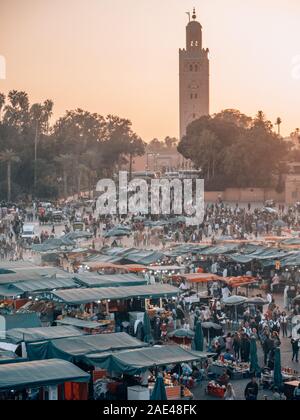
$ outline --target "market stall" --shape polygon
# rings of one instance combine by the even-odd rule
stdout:
[[[159,368],[163,371],[164,382],[168,399],[192,398],[192,394],[189,390],[196,383],[191,376],[192,369],[188,365],[194,362],[199,363],[214,355],[210,353],[197,352],[189,351],[177,346],[173,345],[171,346],[162,346],[150,347],[133,350],[102,354],[91,354],[87,357],[94,365],[106,370],[108,372],[108,378],[103,380],[106,385],[114,382],[109,376],[109,372],[114,372],[114,376],[128,375],[136,378],[136,387],[140,382],[141,378],[145,378],[148,386],[148,394],[145,396],[145,388],[140,389],[136,389],[135,399],[139,399],[139,392],[143,393],[143,398],[149,399],[154,387],[156,379],[156,373]],[[180,375],[175,367],[181,365],[184,367]],[[128,387],[128,397],[131,391]]]
[[[106,326],[102,332],[128,331],[125,328],[129,327],[129,313],[136,312],[145,312],[146,309],[155,313],[164,309],[162,308],[163,300],[174,298],[179,294],[179,290],[172,286],[160,284],[153,285],[118,287],[110,287],[88,288],[62,290],[41,293],[38,298],[42,301],[47,301],[52,302],[55,306],[55,310],[58,315],[56,318],[59,322],[65,318],[73,318],[79,320],[91,322],[97,322],[99,327]],[[126,321],[127,327],[123,326]]]
[[[39,361],[4,364],[0,365],[0,394],[6,399],[30,399],[51,400],[66,399],[75,400],[73,399],[87,400],[88,396],[88,383],[90,379],[90,375],[80,369],[67,361],[55,359]],[[37,392],[35,393],[31,392],[34,388]]]
[[[62,359],[77,363],[87,357],[92,353],[101,353],[120,350],[131,349],[135,349],[147,346],[147,344],[142,342],[131,336],[125,333],[111,333],[113,334],[97,335],[88,335],[50,340],[46,340],[34,343],[27,343],[27,349],[29,360],[38,360],[56,358]]]

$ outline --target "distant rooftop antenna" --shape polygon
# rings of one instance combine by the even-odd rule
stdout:
[[[186,14],[187,14],[189,18],[189,23],[191,20],[191,13],[190,12],[186,12]]]

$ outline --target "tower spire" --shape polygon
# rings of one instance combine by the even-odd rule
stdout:
[[[196,16],[197,18],[196,13],[195,6],[193,9],[193,13],[192,17],[195,21],[196,20]]]

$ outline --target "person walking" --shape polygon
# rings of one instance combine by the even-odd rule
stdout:
[[[292,358],[292,362],[296,361],[297,364],[299,361],[299,339],[296,340],[292,338],[291,342],[292,346],[292,351],[293,353]]]
[[[240,337],[237,331],[234,335],[233,341],[233,345],[234,355],[236,360],[240,360],[240,352],[241,346]]]
[[[232,354],[233,352],[233,341],[231,333],[228,333],[228,334],[225,341],[226,341],[226,351]]]
[[[288,318],[286,312],[282,312],[282,313],[279,319],[280,321],[280,325],[283,337],[287,337],[288,335]]]
[[[270,352],[274,347],[274,343],[272,339],[271,339],[269,335],[266,335],[266,337],[263,343],[264,361],[265,366],[267,365],[268,361],[268,356]]]
[[[226,391],[224,395],[224,400],[227,401],[232,401],[236,400],[236,395],[232,384],[230,383],[229,382],[226,388]]]
[[[243,333],[241,337],[241,360],[243,363],[247,363],[249,362],[250,354],[250,340],[247,334]]]

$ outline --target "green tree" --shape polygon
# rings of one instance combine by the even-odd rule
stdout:
[[[7,168],[7,201],[10,202],[11,200],[11,168],[13,163],[17,163],[21,160],[20,159],[13,150],[8,149],[6,150],[0,154],[0,161],[6,164]]]
[[[68,187],[68,179],[70,171],[73,165],[74,160],[74,156],[71,154],[63,154],[55,158],[55,161],[58,165],[62,173],[63,177],[63,194],[65,199],[67,199],[69,190]]]
[[[47,133],[49,129],[49,121],[52,115],[53,106],[53,102],[51,100],[47,100],[42,104],[36,103],[31,106],[30,113],[30,118],[34,128],[34,191],[36,191],[37,182],[38,178],[37,164],[38,154],[38,146],[41,134]]]
[[[248,117],[236,110],[226,110],[212,116],[205,116],[191,123],[187,128],[187,135],[179,142],[178,150],[184,157],[191,160],[197,168],[201,168],[205,176],[206,184],[209,188],[216,189],[228,187],[264,187],[276,185],[275,178],[282,175],[283,162],[286,158],[288,151],[288,145],[274,133],[272,124],[266,118],[263,112],[259,111],[254,119]]]
[[[4,107],[6,99],[5,95],[1,93],[0,94],[0,123],[2,119],[2,111]]]
[[[13,126],[20,132],[25,128],[29,121],[29,100],[28,96],[26,92],[13,90],[9,92],[8,97],[8,103],[3,110],[5,111],[4,120],[8,125]]]

